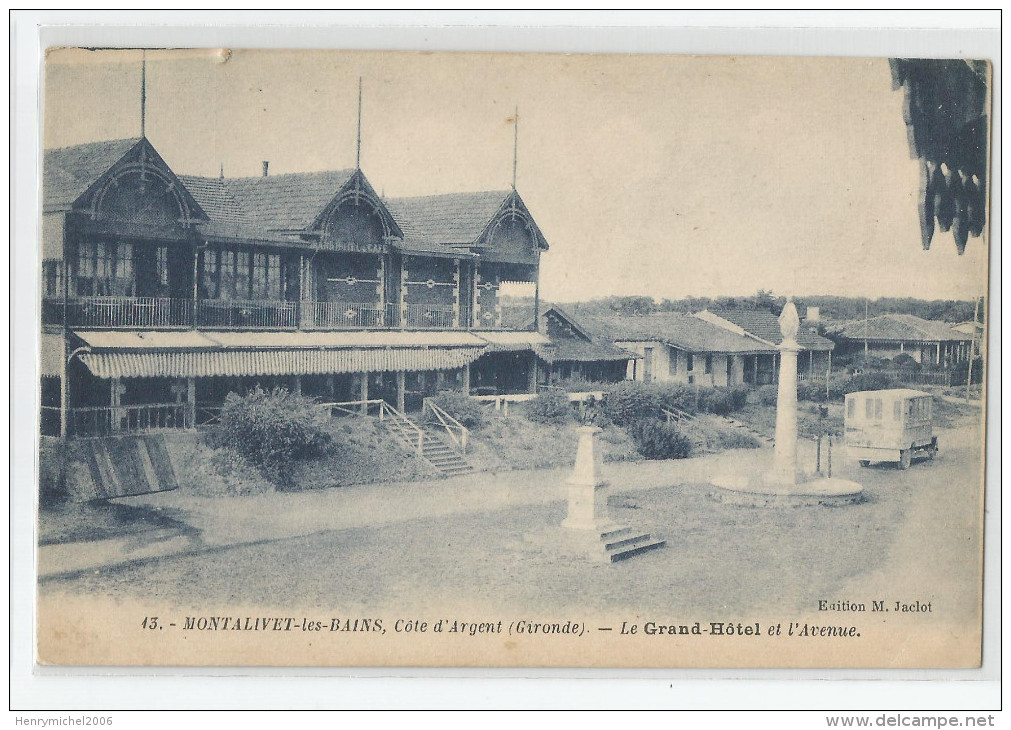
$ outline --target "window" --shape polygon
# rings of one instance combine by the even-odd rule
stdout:
[[[161,246],[156,248],[156,274],[159,284],[164,287],[167,287],[169,282],[168,275],[168,251],[167,247]]]
[[[705,371],[704,369],[705,374],[712,374],[713,360],[712,355],[706,355],[705,358]]]
[[[101,241],[85,241],[80,244],[78,248],[75,292],[81,296],[133,296],[135,285],[133,267],[133,246],[129,243],[116,243]]]
[[[251,277],[251,254],[247,251],[238,251],[236,255],[236,265],[235,286],[236,298],[241,299],[250,299]]]
[[[902,405],[902,401],[895,401],[893,405],[893,420],[898,421],[902,421],[902,412],[903,410]]]
[[[47,260],[43,262],[43,295],[47,298],[60,298],[63,296],[62,267],[62,261],[58,260]]]
[[[855,415],[856,407],[856,398],[851,398],[847,400],[847,417],[852,419]]]
[[[282,283],[281,262],[279,254],[270,254],[267,258],[267,298],[273,300],[279,300],[283,299],[282,292]]]
[[[231,250],[222,250],[219,255],[220,259],[219,282],[219,298],[227,300],[236,298],[235,291],[235,283],[236,279],[235,266],[235,252]]]
[[[865,419],[869,420],[873,419],[874,399],[867,397],[869,398],[865,398]]]
[[[881,398],[874,399],[875,407],[875,413],[874,418],[877,420],[882,420],[883,412],[883,402]]]
[[[255,253],[253,257],[252,298],[259,300],[267,298],[267,276],[268,272],[267,261],[267,255],[263,253]]]
[[[219,260],[217,251],[209,249],[203,252],[202,282],[202,296],[205,298],[214,299],[218,298],[219,294],[218,284],[219,280],[218,273],[219,269],[218,262]]]
[[[685,356],[687,357],[687,371],[694,371],[694,358],[693,354],[689,353]],[[688,382],[692,382],[691,380]]]
[[[677,373],[678,359],[679,355],[677,350],[671,348],[669,351],[669,374],[674,377]]]

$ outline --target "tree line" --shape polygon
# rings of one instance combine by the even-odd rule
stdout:
[[[909,297],[882,297],[874,299],[828,295],[795,296],[795,303],[802,318],[809,306],[819,307],[822,319],[841,320],[863,319],[865,315],[872,317],[883,314],[910,314],[926,319],[954,323],[973,320],[975,302],[962,300],[926,300]],[[691,296],[675,299],[664,298],[660,300],[647,296],[610,296],[583,302],[559,303],[574,315],[594,316],[605,315],[641,316],[658,312],[673,312],[692,313],[707,309],[767,309],[778,316],[786,302],[786,297],[774,295],[771,291],[759,290],[756,294],[748,296],[695,297]],[[522,298],[510,298],[510,305],[522,305]],[[981,299],[978,320],[983,321],[984,303]]]

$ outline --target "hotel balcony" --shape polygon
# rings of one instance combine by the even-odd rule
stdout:
[[[375,303],[203,300],[195,302],[188,299],[145,297],[77,297],[66,300],[47,297],[42,303],[42,323],[96,329],[122,328],[133,329],[199,328],[216,329],[331,329],[394,328],[411,329],[467,329],[459,323],[453,306],[433,304],[387,304]]]

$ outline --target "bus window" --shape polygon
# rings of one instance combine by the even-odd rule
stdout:
[[[902,412],[903,410],[901,401],[895,401],[893,405],[893,420],[898,421],[902,421]]]
[[[875,416],[874,416],[876,420],[882,420],[883,403],[881,398],[877,398],[875,401]]]
[[[847,404],[847,417],[852,419],[855,415],[856,407],[856,398],[849,398]]]
[[[873,417],[873,399],[869,397],[865,399],[865,419],[870,421]]]

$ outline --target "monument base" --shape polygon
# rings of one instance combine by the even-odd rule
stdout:
[[[862,485],[847,479],[799,475],[792,483],[783,479],[781,474],[769,473],[756,476],[748,475],[724,475],[713,478],[712,483],[716,489],[709,496],[721,502],[754,506],[805,505],[822,505],[839,506],[863,502]]]

